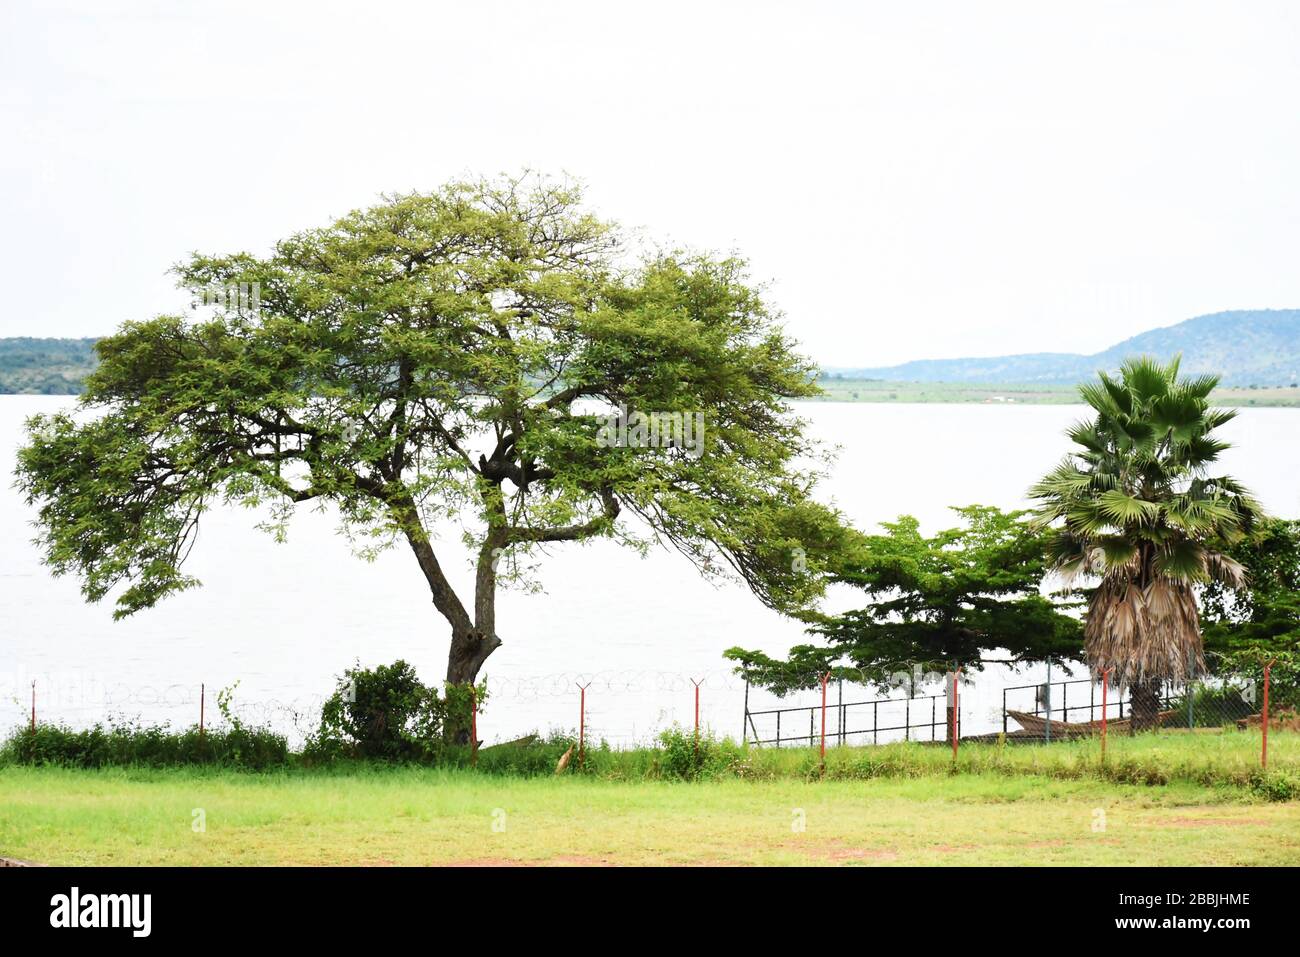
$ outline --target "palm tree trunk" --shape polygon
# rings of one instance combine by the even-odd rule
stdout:
[[[1160,696],[1161,682],[1157,679],[1148,679],[1141,682],[1134,683],[1131,689],[1131,733],[1153,730],[1159,725]]]

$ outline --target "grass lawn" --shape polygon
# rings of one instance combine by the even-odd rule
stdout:
[[[0,855],[51,864],[1000,864],[1300,865],[1300,801],[1266,801],[1250,788],[1230,783],[1235,773],[1247,773],[1253,751],[1249,735],[1160,735],[1112,741],[1112,768],[1153,768],[1159,784],[1133,784],[1094,775],[1095,741],[1006,749],[964,745],[960,773],[952,774],[941,749],[910,746],[834,750],[828,756],[826,781],[805,776],[812,755],[795,751],[755,753],[746,777],[687,782],[621,777],[516,777],[465,770],[367,767],[251,773],[210,769],[139,770],[0,767]],[[1299,736],[1278,734],[1275,752],[1285,768],[1297,754]],[[195,830],[196,810],[201,809],[205,829]],[[618,761],[616,751],[592,763]]]

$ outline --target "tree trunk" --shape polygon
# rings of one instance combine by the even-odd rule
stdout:
[[[1131,733],[1153,730],[1159,725],[1160,695],[1160,680],[1149,679],[1145,681],[1133,684],[1131,690]]]
[[[493,651],[503,643],[494,635],[487,635],[475,629],[464,632],[453,632],[449,654],[446,681],[453,684],[473,684],[484,662]]]
[[[446,677],[447,684],[455,685],[474,685],[484,661],[503,643],[495,633],[495,602],[496,568],[501,552],[495,536],[490,536],[480,550],[476,571],[473,628],[458,627],[454,621]],[[458,743],[467,744],[470,738],[470,725],[467,715],[466,720],[457,722],[447,729],[449,736]]]
[[[495,633],[495,596],[498,562],[505,544],[503,533],[498,529],[492,529],[480,550],[475,576],[474,614],[472,618],[448,581],[430,544],[427,533],[420,523],[414,502],[407,496],[396,501],[395,513],[429,585],[434,606],[451,626],[451,638],[445,682],[455,685],[471,685],[475,683],[483,663],[502,643]],[[463,743],[469,742],[469,714],[449,717],[446,731],[453,740]]]

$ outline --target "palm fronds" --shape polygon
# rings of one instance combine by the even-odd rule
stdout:
[[[1085,629],[1085,653],[1094,669],[1109,669],[1121,684],[1186,678],[1204,665],[1194,587],[1213,580],[1237,587],[1245,582],[1242,567],[1218,550],[1248,532],[1261,516],[1261,508],[1247,490],[1230,477],[1207,474],[1227,444],[1210,434],[1233,418],[1234,412],[1209,408],[1208,398],[1218,381],[1216,376],[1178,377],[1179,362],[1140,357],[1124,362],[1117,377],[1101,373],[1097,381],[1080,387],[1080,395],[1097,415],[1070,428],[1068,434],[1078,448],[1032,488],[1029,495],[1039,503],[1034,521],[1059,528],[1048,557],[1055,569],[1067,577],[1092,576],[1100,580],[1089,607]]]

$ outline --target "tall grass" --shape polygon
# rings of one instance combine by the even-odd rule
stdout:
[[[1300,799],[1300,733],[1272,731],[1269,739],[1270,769],[1260,769],[1260,732],[1187,733],[1166,731],[1110,738],[1104,760],[1097,738],[1037,744],[962,743],[955,760],[947,746],[913,743],[828,747],[824,764],[816,749],[744,747],[728,739],[672,728],[662,733],[654,746],[619,751],[599,742],[578,752],[574,738],[566,735],[483,748],[475,754],[468,747],[439,749],[434,764],[450,769],[472,769],[479,774],[512,777],[554,776],[563,755],[570,753],[564,775],[615,781],[748,779],[855,780],[935,777],[967,774],[1104,780],[1118,783],[1157,786],[1179,782],[1211,787],[1244,788],[1272,800]],[[127,726],[73,731],[51,725],[17,731],[0,748],[0,763],[96,768],[114,766],[164,767],[198,765],[307,773],[335,768],[362,769],[368,762],[345,759],[322,761],[289,750],[282,736],[242,727],[199,733],[194,727],[181,732]]]
[[[166,767],[204,765],[259,770],[287,766],[291,756],[285,737],[268,730],[237,725],[225,728],[199,730],[197,725],[177,732],[165,727],[128,724],[96,725],[88,729],[74,730],[58,725],[38,725],[33,729],[25,726],[0,745],[0,762],[30,765],[55,765],[82,768],[99,768],[113,766]]]

